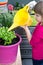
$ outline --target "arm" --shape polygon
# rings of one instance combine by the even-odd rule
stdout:
[[[32,36],[28,27],[26,26],[21,27],[25,30],[27,37],[28,41],[30,42]]]
[[[34,47],[38,45],[36,43],[40,41],[38,39],[33,41],[32,36],[28,27],[26,26],[27,27],[23,27],[26,33],[27,37],[27,38],[29,42],[33,47]]]

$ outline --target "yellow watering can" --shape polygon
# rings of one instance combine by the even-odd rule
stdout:
[[[23,9],[18,10],[14,17],[13,22],[13,23],[9,29],[7,30],[9,31],[19,26],[26,26],[24,25],[30,26],[32,23],[32,19],[28,11],[29,11],[29,6],[27,5],[22,8]]]

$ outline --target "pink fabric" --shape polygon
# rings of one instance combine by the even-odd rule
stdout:
[[[13,11],[14,9],[13,5],[12,4],[8,4],[8,10]]]
[[[33,59],[38,60],[39,60],[43,59],[43,26],[41,24],[40,26],[40,22],[36,27],[33,33],[30,43],[32,46],[32,55]]]

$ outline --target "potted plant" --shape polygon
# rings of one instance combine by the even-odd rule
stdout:
[[[16,32],[12,31],[8,31],[8,27],[3,27],[5,26],[1,27],[0,28],[0,64],[4,65],[2,64],[6,65],[5,64],[13,63],[16,59],[18,49],[18,45],[21,43],[22,39],[20,35],[14,33]]]

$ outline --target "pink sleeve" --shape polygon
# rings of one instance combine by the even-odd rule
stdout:
[[[40,33],[40,38],[43,39],[43,32]]]
[[[33,37],[30,41],[30,45],[32,45],[32,47],[36,47],[36,46],[40,41],[40,39],[34,38],[33,40]]]
[[[40,39],[41,34],[40,36],[40,34],[41,30],[40,33],[38,28],[39,26],[39,22],[35,29],[33,33],[32,37],[30,41],[30,44],[35,47],[38,43],[39,45]],[[39,38],[38,36],[39,34]],[[43,36],[42,35],[42,37],[43,37]]]

